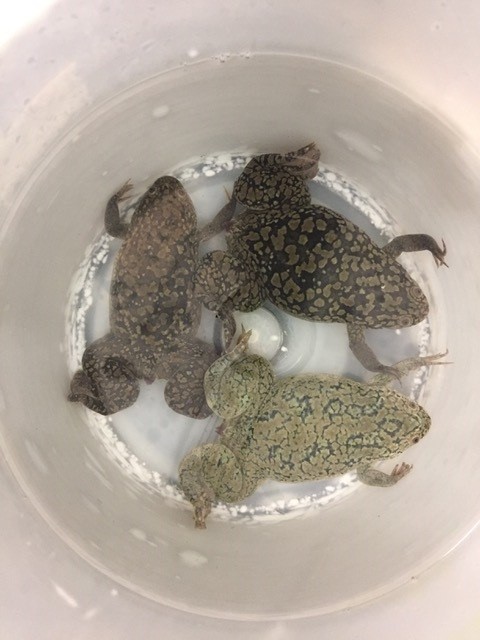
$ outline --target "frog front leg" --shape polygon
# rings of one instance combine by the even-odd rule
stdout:
[[[357,476],[360,481],[368,485],[382,487],[387,487],[395,485],[398,481],[410,472],[413,466],[402,462],[394,467],[393,471],[389,474],[375,469],[368,464],[364,465],[360,465],[357,469]]]
[[[118,204],[130,197],[128,194],[134,186],[128,180],[109,200],[105,209],[104,220],[105,228],[108,234],[114,237],[121,238],[125,237],[130,225],[120,220],[120,214]]]
[[[424,234],[407,234],[395,238],[382,248],[384,251],[394,258],[397,258],[402,252],[413,252],[427,250],[431,252],[436,262],[437,266],[443,265],[448,266],[444,259],[447,252],[445,243],[442,239],[442,249],[430,235]]]
[[[221,232],[226,230],[235,213],[236,205],[236,200],[235,196],[229,197],[227,192],[229,199],[228,201],[210,222],[201,229],[198,234],[199,242],[203,242],[211,238]]]

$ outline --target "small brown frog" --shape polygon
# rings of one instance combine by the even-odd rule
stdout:
[[[196,213],[190,198],[179,181],[169,175],[157,179],[140,200],[129,224],[120,219],[119,203],[127,198],[132,187],[129,181],[109,200],[105,212],[105,228],[110,235],[124,239],[116,257],[110,292],[110,333],[87,347],[83,356],[81,369],[75,373],[71,382],[69,400],[78,402],[103,415],[115,413],[133,404],[139,395],[139,380],[166,379],[165,398],[169,406],[180,414],[201,419],[211,413],[205,401],[203,385],[204,373],[215,358],[214,348],[195,337],[200,320],[201,304],[193,297],[193,277],[198,261],[198,237]]]

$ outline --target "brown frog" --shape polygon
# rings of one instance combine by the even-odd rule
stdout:
[[[193,276],[198,260],[198,237],[196,213],[190,198],[179,181],[169,175],[157,179],[140,200],[129,224],[120,219],[119,203],[127,198],[132,186],[128,181],[108,202],[105,212],[105,228],[108,233],[123,240],[115,260],[110,292],[110,332],[87,347],[83,356],[81,369],[75,373],[71,382],[69,400],[78,402],[103,415],[115,413],[133,404],[139,395],[139,380],[166,379],[165,398],[169,406],[180,414],[201,419],[211,413],[205,401],[203,385],[204,373],[215,358],[214,348],[195,337],[200,322],[201,304],[193,296]]]

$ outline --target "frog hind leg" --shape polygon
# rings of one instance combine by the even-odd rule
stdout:
[[[380,373],[373,377],[368,384],[374,386],[386,386],[392,382],[408,374],[409,372],[414,371],[424,366],[451,364],[449,361],[437,362],[448,354],[448,351],[445,352],[426,356],[413,357],[401,361],[391,367],[392,371]]]
[[[233,346],[233,342],[237,331],[237,323],[234,316],[234,310],[245,312],[251,312],[259,308],[267,297],[262,286],[253,283],[249,283],[241,288],[232,299],[232,300],[226,303],[218,310],[217,314],[222,323],[223,341],[224,348],[229,348]]]
[[[88,376],[83,370],[79,370],[74,375],[71,382],[68,398],[69,402],[79,402],[94,412],[104,416],[110,415],[128,407],[136,401],[140,391],[138,380],[130,378],[128,381],[111,378],[109,381],[101,380],[98,386]]]
[[[395,238],[382,248],[387,254],[396,259],[402,252],[413,252],[427,250],[431,252],[438,267],[439,265],[448,266],[444,259],[447,252],[445,243],[442,239],[442,249],[430,235],[424,234],[407,234]]]
[[[129,198],[129,193],[133,187],[131,182],[127,181],[109,200],[105,209],[104,220],[105,228],[108,234],[114,237],[121,238],[125,238],[130,225],[120,220],[120,214],[118,204],[123,201]]]
[[[397,379],[399,376],[394,366],[383,365],[365,340],[365,327],[354,323],[347,323],[347,330],[349,342],[349,346],[351,350],[360,363],[369,371],[382,373],[392,375]]]
[[[207,448],[216,445],[204,445],[195,448],[184,457],[179,466],[179,486],[186,498],[191,504],[194,510],[193,517],[196,529],[206,529],[206,521],[216,497],[214,488],[207,483],[203,469],[203,458]]]
[[[375,469],[369,465],[360,465],[357,469],[357,475],[359,480],[365,484],[372,486],[385,487],[389,487],[394,485],[402,478],[410,472],[413,466],[402,462],[394,467],[394,468],[390,474]]]
[[[93,382],[83,370],[78,370],[73,377],[70,386],[70,391],[67,397],[69,402],[80,402],[93,411],[102,415],[108,415],[108,411],[104,404],[98,397],[98,392]]]
[[[266,296],[260,295],[259,290],[253,291],[251,296],[247,301],[245,294],[250,288],[246,287],[241,289],[236,297],[235,295],[232,300],[224,304],[217,312],[217,316],[221,323],[221,331],[216,330],[214,338],[217,352],[222,353],[227,349],[233,348],[234,344],[235,336],[237,332],[237,323],[234,314],[235,309],[241,311],[248,312],[255,311],[261,304]]]
[[[230,394],[230,381],[234,372],[234,368],[245,355],[249,339],[251,335],[251,331],[242,333],[236,344],[213,362],[206,372],[204,378],[203,383],[206,397],[209,405],[215,413],[225,419],[229,419],[241,412],[236,406],[239,399],[239,393]]]
[[[103,415],[109,415],[126,408],[135,402],[138,397],[140,390],[137,372],[129,359],[128,347],[122,339],[110,333],[88,346],[83,355],[82,362],[82,369],[76,372],[72,379],[68,399],[73,402],[80,402],[94,411]]]
[[[204,382],[205,373],[216,358],[216,353],[214,348],[203,342],[197,341],[184,350],[181,354],[176,354],[176,361],[173,365],[173,372],[170,376],[164,391],[165,401],[171,409],[182,415],[197,419],[203,419],[210,416],[212,412],[205,399]]]
[[[225,251],[218,250],[210,252],[203,256],[197,268],[194,278],[194,295],[207,309],[217,312],[221,309],[223,305],[232,300],[242,285],[240,274],[241,272],[241,266],[235,258]]]
[[[118,356],[116,355],[106,358],[103,364],[101,375],[97,378],[100,391],[99,396],[106,408],[108,414],[112,414],[127,408],[133,404],[137,399],[140,393],[140,386],[138,376],[126,353]]]

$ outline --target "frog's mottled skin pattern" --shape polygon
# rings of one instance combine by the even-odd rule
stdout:
[[[155,345],[162,342],[167,346],[180,335],[193,333],[197,330],[200,318],[200,307],[193,297],[192,275],[197,265],[198,253],[197,222],[194,207],[187,193],[176,179],[167,176],[159,179],[142,198],[136,208],[122,245],[116,257],[110,292],[110,318],[112,332],[126,332],[129,337],[140,336]]]
[[[272,155],[253,158],[237,181],[248,195],[243,200],[250,208],[239,214],[226,227],[228,252],[216,251],[205,256],[196,274],[196,292],[207,308],[216,312],[224,322],[225,339],[228,344],[236,330],[232,311],[253,311],[267,299],[283,310],[295,316],[315,321],[338,322],[347,324],[350,347],[362,364],[369,370],[382,371],[389,368],[381,364],[365,341],[364,328],[402,328],[417,324],[427,316],[429,309],[428,301],[420,288],[396,259],[404,251],[430,250],[438,266],[445,263],[446,247],[441,248],[431,236],[420,234],[399,236],[383,247],[376,245],[365,232],[339,214],[323,206],[311,204],[309,199],[292,197],[288,188],[280,195],[273,189],[268,189],[269,181],[283,175],[284,169],[279,156]],[[265,191],[260,189],[263,180],[267,180]]]
[[[372,328],[390,327],[397,328],[410,326],[423,320],[429,312],[428,301],[419,287],[402,266],[388,252],[376,245],[364,231],[338,213],[319,205],[308,205],[287,213],[246,211],[235,220],[228,237],[228,250],[240,264],[249,265],[248,273],[255,272],[267,298],[280,308],[298,317],[329,322],[355,323]],[[251,298],[246,286],[242,292],[247,301]]]
[[[262,210],[269,208],[284,212],[291,211],[292,206],[301,206],[309,204],[311,198],[307,182],[315,176],[318,170],[318,163],[320,156],[320,152],[315,143],[311,143],[299,149],[285,154],[265,154],[253,157],[235,182],[231,199],[218,213],[211,222],[200,231],[200,241],[206,240],[228,227],[238,204],[257,210]]]
[[[169,407],[188,416],[200,418],[210,414],[204,398],[203,387],[204,373],[215,357],[213,348],[195,338],[200,319],[201,305],[193,296],[193,276],[198,261],[198,238],[196,214],[191,200],[179,181],[172,177],[164,176],[156,181],[140,200],[129,225],[120,221],[118,205],[130,188],[129,182],[109,200],[105,214],[105,224],[108,232],[124,239],[115,260],[110,293],[110,317],[111,333],[87,347],[82,362],[82,369],[75,374],[71,386],[70,400],[81,402],[93,410],[106,415],[128,407],[134,402],[139,392],[139,378],[150,382],[157,378],[168,379],[165,395]]]
[[[267,154],[256,156],[247,164],[241,175],[235,183],[233,195],[237,202],[250,208],[261,210],[267,207],[276,210],[290,212],[293,206],[309,205],[311,196],[306,181],[313,178],[317,173],[320,154],[316,144],[312,143],[296,151],[285,154]]]
[[[180,485],[195,508],[196,525],[201,528],[214,500],[233,502],[241,500],[252,494],[260,482],[269,479],[290,482],[298,482],[336,476],[357,468],[361,481],[380,486],[391,486],[410,470],[409,465],[400,465],[389,475],[371,468],[374,462],[397,456],[422,438],[430,428],[430,418],[421,406],[397,392],[383,386],[396,376],[380,375],[367,384],[332,375],[312,374],[275,379],[269,363],[261,357],[242,354],[248,339],[244,335],[235,349],[212,364],[205,377],[205,389],[207,400],[213,411],[225,419],[223,432],[218,442],[198,447],[185,457],[180,466]],[[397,376],[426,364],[432,364],[440,355],[407,360],[395,366]]]
[[[340,475],[361,465],[394,457],[413,444],[412,438],[424,436],[430,425],[430,419],[424,410],[414,402],[390,389],[371,387],[351,380],[325,375],[306,375],[278,380],[274,383],[267,400],[258,413],[249,435],[249,450],[248,463],[265,477],[288,482],[301,481]],[[236,457],[243,458],[239,450]]]

